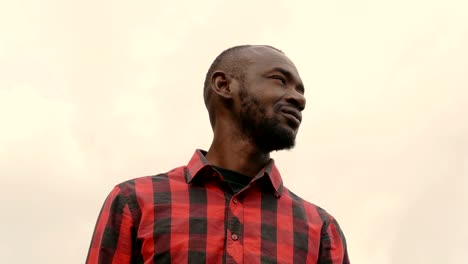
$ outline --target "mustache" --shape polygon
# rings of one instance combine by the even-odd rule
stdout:
[[[277,113],[281,112],[281,109],[285,108],[288,109],[293,109],[299,112],[300,114],[302,111],[302,109],[296,106],[296,105],[284,103],[279,103],[281,104],[276,104],[274,107],[274,111]]]

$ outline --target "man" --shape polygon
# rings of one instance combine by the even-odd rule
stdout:
[[[283,186],[281,175],[270,156],[270,152],[292,148],[301,122],[301,113],[305,106],[304,87],[296,67],[281,51],[269,46],[254,46],[246,45],[231,48],[220,54],[213,63],[205,78],[204,97],[214,134],[212,144],[208,151],[196,150],[188,165],[177,168],[163,174],[133,179],[117,185],[107,197],[97,222],[86,263],[319,263],[342,264],[349,263],[345,238],[336,220],[324,210],[302,199]]]

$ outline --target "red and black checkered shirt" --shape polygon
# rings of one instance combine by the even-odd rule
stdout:
[[[207,162],[204,150],[197,150],[187,166],[180,167],[164,174],[133,179],[117,185],[107,197],[98,218],[87,259],[87,263],[308,263],[349,264],[345,238],[336,220],[324,210],[302,199],[283,186],[281,175],[272,161],[259,172],[245,188],[235,195],[219,173]]]

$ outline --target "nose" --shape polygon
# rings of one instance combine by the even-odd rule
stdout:
[[[305,108],[306,104],[306,100],[305,96],[301,93],[294,89],[287,94],[286,101],[291,104],[295,106],[299,111],[303,111]]]

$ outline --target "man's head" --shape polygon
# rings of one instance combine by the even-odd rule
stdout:
[[[305,108],[304,87],[297,70],[292,62],[286,57],[282,51],[270,46],[260,46],[244,45],[230,48],[226,50],[217,57],[211,66],[206,76],[204,91],[205,103],[209,113],[211,124],[214,130],[219,120],[231,122],[244,139],[249,139],[260,151],[269,152],[276,150],[287,149],[294,147],[295,139],[301,120],[301,111]]]

